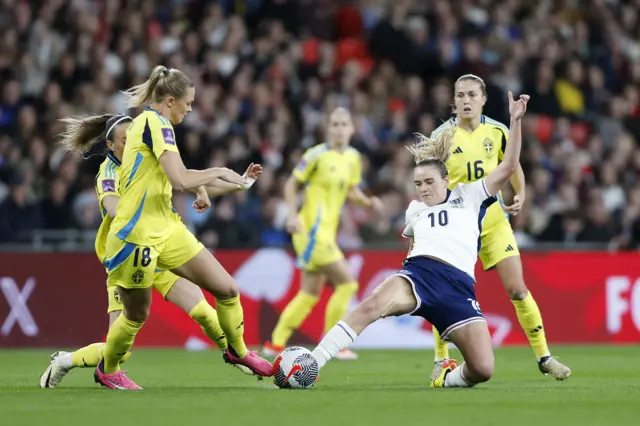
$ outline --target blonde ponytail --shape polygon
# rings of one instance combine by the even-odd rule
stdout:
[[[60,120],[64,123],[65,129],[60,135],[61,139],[59,143],[64,151],[69,152],[74,152],[85,153],[91,149],[92,145],[102,139],[105,131],[105,127],[107,123],[115,115],[111,114],[104,114],[99,116],[75,117],[64,118]]]
[[[127,96],[128,100],[127,104],[129,108],[135,108],[153,103],[160,102],[168,96],[173,96],[179,99],[183,98],[186,94],[187,88],[194,86],[190,79],[182,72],[176,69],[169,69],[161,65],[154,67],[149,78],[145,82],[121,92]]]
[[[416,165],[429,160],[434,160],[441,161],[443,164],[447,162],[451,154],[450,150],[453,144],[456,128],[455,124],[450,127],[442,131],[434,138],[429,138],[419,133],[414,133],[415,143],[406,147],[413,156]]]

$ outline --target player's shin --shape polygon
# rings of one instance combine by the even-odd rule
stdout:
[[[537,304],[529,291],[525,298],[521,300],[512,300],[520,324],[525,332],[538,360],[546,356],[550,355],[543,326],[541,314]]]
[[[236,357],[243,358],[247,355],[248,351],[243,338],[244,332],[244,325],[243,310],[240,301],[240,296],[238,295],[232,298],[224,300],[216,298],[216,305],[218,318],[220,326],[226,336],[228,347]]]
[[[93,343],[74,352],[68,355],[71,361],[72,367],[96,367],[99,362],[102,358],[102,353],[106,343]],[[67,360],[65,359],[63,362]]]
[[[432,326],[432,331],[434,338],[434,342],[435,356],[434,361],[436,362],[444,360],[449,358],[449,352],[448,343],[443,342],[438,331],[435,326]]]
[[[318,297],[304,292],[300,291],[288,304],[282,313],[272,334],[272,339],[271,343],[276,347],[285,346],[287,342],[293,333],[309,314],[318,301]]]
[[[227,340],[225,335],[221,328],[216,310],[205,300],[201,300],[189,313],[189,316],[196,321],[207,336],[219,349],[223,351],[227,349]]]
[[[351,299],[356,293],[358,289],[358,283],[352,281],[351,283],[341,284],[337,286],[327,304],[325,316],[325,333],[327,333],[339,320],[343,318],[347,311]]]
[[[324,337],[312,353],[318,363],[318,368],[321,369],[324,365],[341,351],[349,346],[356,339],[358,335],[346,321],[339,321]]]
[[[111,326],[107,335],[106,344],[103,350],[103,357],[104,361],[103,370],[104,374],[111,374],[119,371],[119,365],[127,354],[129,353],[135,339],[136,334],[142,328],[143,324],[129,320],[122,313]]]

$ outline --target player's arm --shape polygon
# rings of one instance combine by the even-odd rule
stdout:
[[[372,208],[378,212],[382,211],[384,206],[378,197],[374,196],[367,196],[359,187],[361,180],[362,170],[360,154],[354,152],[356,159],[351,169],[350,181],[349,182],[350,188],[347,194],[347,200],[356,204]]]
[[[514,100],[511,92],[509,92],[509,110],[511,118],[510,123],[510,131],[509,142],[506,146],[504,156],[502,161],[484,180],[485,189],[490,196],[495,196],[499,191],[502,185],[507,181],[517,172],[520,167],[519,163],[522,140],[521,129],[521,120],[525,113],[527,104],[529,97],[523,94],[517,101]]]
[[[232,193],[247,190],[251,187],[262,173],[262,165],[251,163],[242,177],[246,182],[242,185],[237,185],[218,179],[211,183],[205,186],[206,192],[210,197],[226,195]]]
[[[120,197],[116,195],[106,195],[102,200],[102,205],[105,210],[106,210],[108,215],[112,218],[114,218],[116,214],[117,207],[119,200]]]
[[[178,152],[165,151],[159,156],[159,161],[171,184],[174,189],[180,191],[195,189],[198,187],[213,183],[217,178],[236,185],[241,185],[245,182],[240,175],[230,169],[224,168],[211,168],[204,170],[198,170],[186,169]]]

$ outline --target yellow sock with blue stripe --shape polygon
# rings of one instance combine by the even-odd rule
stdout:
[[[104,374],[116,373],[119,369],[119,365],[131,348],[138,332],[142,327],[144,323],[137,323],[126,318],[124,314],[120,314],[111,326],[107,335],[106,344],[103,350],[104,366]]]
[[[520,324],[523,329],[538,360],[543,357],[550,355],[547,343],[541,315],[540,311],[530,292],[523,300],[512,300]]]
[[[226,337],[220,325],[216,311],[206,300],[202,300],[189,312],[189,316],[196,321],[207,336],[219,349],[223,351],[227,349],[227,342]]]
[[[225,300],[216,299],[217,314],[220,326],[223,332],[226,336],[227,343],[229,347],[238,357],[243,358],[247,355],[248,351],[243,338],[244,332],[244,325],[243,310],[240,301],[240,295],[233,298]]]
[[[86,368],[89,367],[96,367],[102,358],[104,348],[106,344],[102,342],[98,343],[94,343],[74,351],[71,355],[71,361],[72,367]],[[127,351],[127,353],[120,362],[121,364],[127,361],[130,357],[132,353]]]
[[[351,299],[358,292],[358,283],[356,282],[344,283],[346,284],[337,285],[333,293],[328,302],[325,313],[325,323],[324,334],[326,334],[345,316]]]
[[[293,333],[307,317],[313,308],[317,304],[319,297],[300,291],[289,303],[283,311],[275,328],[272,334],[272,339],[271,343],[275,346],[285,346]]]
[[[435,352],[435,356],[434,361],[436,362],[444,360],[449,358],[449,350],[448,343],[442,341],[439,333],[435,326],[432,326],[432,331],[434,338]]]

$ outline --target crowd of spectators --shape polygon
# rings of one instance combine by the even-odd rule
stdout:
[[[404,148],[414,131],[428,134],[451,114],[452,84],[460,74],[474,73],[485,79],[489,91],[485,115],[507,123],[506,91],[532,95],[524,126],[523,167],[528,181],[524,211],[511,220],[521,244],[594,242],[617,248],[635,248],[640,240],[640,120],[640,0],[448,0],[246,0],[242,1],[0,0],[0,242],[24,240],[32,229],[96,229],[101,220],[94,192],[94,176],[102,159],[98,145],[85,160],[63,155],[55,143],[62,116],[125,111],[124,98],[118,91],[143,81],[156,63],[184,70],[197,85],[193,111],[175,131],[185,165],[197,169],[225,165],[241,172],[251,162],[261,162],[266,172],[249,192],[217,199],[206,216],[191,211],[189,196],[177,193],[173,202],[187,224],[211,247],[283,246],[289,244],[284,225],[288,212],[282,198],[282,184],[306,148],[323,141],[323,124],[328,111],[339,105],[351,109],[356,129],[352,144],[361,151],[364,163],[363,188],[382,197],[387,210],[381,218],[355,205],[344,208],[339,241],[345,248],[398,243],[406,206],[414,194],[410,177],[411,158]]]

